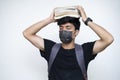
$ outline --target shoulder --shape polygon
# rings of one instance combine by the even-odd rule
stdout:
[[[94,42],[89,42],[82,44],[82,46],[85,58],[88,62],[96,57],[95,53],[94,55],[93,52],[93,48],[96,41],[92,41]]]
[[[93,54],[93,48],[96,41],[92,41],[94,42],[89,42],[82,44],[82,46],[84,54],[85,61],[86,67],[87,68],[89,62],[95,58],[97,56]]]
[[[46,45],[53,46],[56,42],[53,41],[48,39],[44,39],[44,45]]]
[[[53,41],[48,39],[44,39],[44,43],[45,49],[44,48],[45,52],[51,50],[54,44],[55,44],[57,43]]]
[[[89,49],[90,50],[91,48],[92,50],[96,41],[92,41],[94,42],[90,42],[84,43],[83,42],[82,47],[84,50]]]
[[[44,51],[40,50],[41,55],[47,59],[48,59],[52,48],[54,44],[55,44],[57,43],[53,41],[48,39],[43,39],[44,41]]]

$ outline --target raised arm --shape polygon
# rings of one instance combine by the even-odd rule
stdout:
[[[99,25],[91,21],[90,22],[89,20],[87,25],[98,35],[100,39],[96,41],[93,49],[93,54],[95,54],[101,52],[103,50],[113,42],[114,38],[113,37],[109,32]],[[88,18],[84,10],[81,6],[78,6],[78,8],[80,12],[83,22],[85,22],[87,19]]]
[[[42,50],[44,50],[44,42],[43,38],[35,34],[42,29],[42,28],[51,23],[54,22],[54,10],[51,15],[47,18],[41,21],[34,24],[23,31],[23,34],[25,38],[33,44],[33,45]]]

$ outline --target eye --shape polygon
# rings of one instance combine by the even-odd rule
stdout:
[[[66,26],[67,29],[71,29],[71,26]]]

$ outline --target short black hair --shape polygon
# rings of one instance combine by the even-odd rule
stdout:
[[[75,30],[79,30],[80,26],[81,22],[80,24],[79,18],[71,17],[68,16],[61,18],[57,20],[57,24],[60,25],[70,22],[68,23],[72,23],[75,27]]]

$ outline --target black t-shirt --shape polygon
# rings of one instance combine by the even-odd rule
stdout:
[[[49,74],[49,80],[83,80],[83,76],[80,68],[77,61],[75,53],[75,48],[71,49],[65,49],[61,47],[54,61],[50,71]],[[85,64],[86,70],[88,65],[88,64],[91,60],[95,58],[96,55],[94,55],[92,54],[93,48],[95,42],[88,42],[90,43],[86,43],[82,44],[84,54]],[[44,54],[40,49],[42,57],[44,57],[47,61],[48,62],[52,47],[56,43],[50,40],[44,39],[44,43],[45,47]]]

